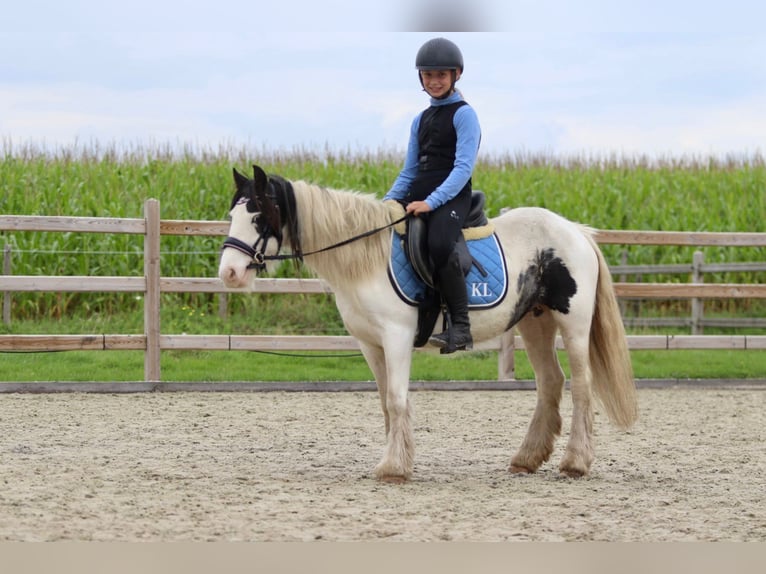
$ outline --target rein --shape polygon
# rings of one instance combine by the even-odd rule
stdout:
[[[229,236],[224,240],[223,248],[229,247],[237,250],[251,257],[253,261],[247,267],[247,269],[253,269],[262,270],[267,261],[280,261],[294,259],[301,259],[305,256],[315,255],[321,253],[344,246],[353,242],[370,236],[392,227],[405,220],[410,214],[406,214],[400,218],[383,226],[367,231],[359,235],[352,237],[331,245],[306,253],[295,252],[287,254],[266,255],[260,250],[236,238]]]

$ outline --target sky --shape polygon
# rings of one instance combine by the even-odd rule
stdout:
[[[68,146],[173,147],[209,150],[247,146],[253,150],[367,152],[404,151],[412,118],[429,103],[418,82],[414,61],[419,46],[439,35],[457,42],[465,59],[465,72],[457,86],[478,114],[482,129],[481,154],[487,157],[524,154],[575,156],[752,156],[766,149],[766,6],[762,0],[576,0],[390,0],[383,2],[336,0],[211,0],[110,2],[102,0],[7,2],[0,16],[0,144],[7,151],[29,144],[51,150]]]

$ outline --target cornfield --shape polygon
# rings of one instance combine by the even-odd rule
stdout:
[[[224,220],[233,188],[231,168],[247,172],[252,162],[290,179],[302,179],[330,187],[368,192],[382,197],[399,172],[403,158],[397,153],[384,151],[362,154],[297,150],[290,152],[222,148],[214,150],[154,148],[76,147],[51,151],[31,146],[13,147],[6,143],[0,161],[0,214],[131,218],[142,217],[143,202],[150,197],[160,200],[162,219]],[[600,229],[766,232],[766,160],[759,154],[744,158],[688,158],[574,157],[562,158],[520,154],[497,157],[481,157],[474,174],[473,187],[486,192],[488,215],[495,216],[505,207],[536,205],[549,208],[568,218]],[[12,273],[20,275],[143,275],[143,237],[126,235],[23,232],[3,232],[2,242],[12,250]],[[134,294],[104,293],[20,293],[14,295],[14,316],[19,319],[50,318],[76,313],[105,314],[142,306]],[[162,237],[162,276],[214,277],[217,271],[220,237]],[[658,246],[629,246],[629,262],[635,264],[689,263],[695,248]],[[763,248],[704,247],[705,262],[766,261]],[[214,295],[186,294],[184,303],[202,312],[214,312]],[[724,281],[744,283],[766,281],[762,273],[728,274]],[[602,246],[609,263],[618,264],[624,247],[609,245]],[[742,300],[729,311],[747,313],[760,303]],[[289,275],[302,272],[286,265],[280,273]],[[687,281],[685,277],[658,277],[659,281]]]

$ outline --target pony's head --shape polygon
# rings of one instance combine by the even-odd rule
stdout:
[[[286,234],[295,257],[300,257],[300,246],[298,238],[294,195],[291,183],[278,176],[268,176],[259,166],[253,165],[254,178],[250,179],[233,168],[233,173],[236,189],[229,211],[231,222],[228,236],[224,242],[219,269],[219,276],[228,288],[245,287],[251,278],[251,269],[260,272],[268,268],[266,258],[275,256],[280,250]]]

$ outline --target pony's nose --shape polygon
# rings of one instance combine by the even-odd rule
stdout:
[[[236,268],[229,266],[227,266],[220,269],[219,276],[224,283],[227,287],[238,286],[242,281],[242,277],[238,274]]]

